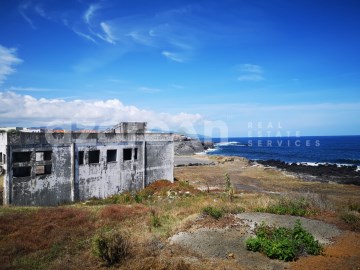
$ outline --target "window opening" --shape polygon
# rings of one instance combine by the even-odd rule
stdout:
[[[89,163],[92,164],[99,163],[100,159],[100,150],[92,150],[90,151],[89,152]]]
[[[111,150],[107,150],[107,162],[116,162],[117,152],[117,150],[113,149]]]
[[[132,149],[130,148],[127,148],[123,149],[123,159],[124,161],[131,160],[132,158]]]

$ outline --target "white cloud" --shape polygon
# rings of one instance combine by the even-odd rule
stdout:
[[[84,14],[83,18],[85,22],[85,23],[90,24],[91,20],[91,19],[93,16],[96,10],[100,9],[101,8],[100,5],[95,4],[91,4]]]
[[[1,45],[0,46],[0,85],[6,80],[7,76],[8,76],[15,72],[15,70],[13,66],[22,62],[22,60],[17,57],[16,53],[16,49],[12,48],[7,48]]]
[[[245,74],[247,75],[242,75],[238,77],[238,80],[241,81],[259,81],[264,80],[264,77],[262,75],[258,74]]]
[[[98,43],[89,35],[83,33],[74,29],[72,29],[75,34],[79,35],[79,36],[91,41],[95,43],[96,44]]]
[[[19,91],[36,92],[49,92],[62,91],[59,89],[42,88],[32,87],[16,87],[12,86],[7,90],[12,91]]]
[[[101,22],[100,25],[104,33],[104,35],[102,35],[98,34],[98,38],[99,37],[107,42],[112,44],[116,44],[116,39],[112,32],[112,30],[109,24],[105,23],[106,22]]]
[[[183,89],[184,87],[184,86],[176,84],[171,84],[170,86],[173,88],[179,89]]]
[[[0,126],[49,126],[74,123],[92,126],[104,126],[113,125],[122,121],[145,121],[149,123],[149,127],[161,127],[165,130],[175,130],[182,126],[189,126],[194,125],[202,121],[202,116],[198,114],[178,113],[180,114],[158,113],[153,111],[140,109],[134,106],[124,105],[119,99],[99,100],[73,100],[37,98],[29,95],[22,95],[12,92],[0,92]]]
[[[164,56],[170,60],[177,62],[184,63],[185,61],[185,60],[180,54],[167,51],[163,51],[162,54]]]
[[[136,31],[133,31],[124,36],[128,36],[130,37],[136,42],[146,46],[154,46],[153,40],[152,39],[150,35],[144,35]]]
[[[28,17],[26,13],[28,9],[29,8],[31,3],[29,2],[26,2],[22,3],[19,7],[19,12],[20,14],[24,19],[30,26],[32,29],[36,29],[36,28],[32,20]]]
[[[238,78],[239,81],[259,81],[264,80],[263,74],[263,70],[261,66],[253,64],[242,64],[238,66],[238,68],[242,74]]]
[[[242,64],[241,66],[240,64],[240,69],[242,72],[259,73],[261,74],[263,71],[261,66],[252,64]]]

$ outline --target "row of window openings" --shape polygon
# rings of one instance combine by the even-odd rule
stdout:
[[[14,167],[13,170],[13,177],[30,177],[32,168],[31,166],[26,166],[24,167]],[[51,174],[52,169],[52,165],[39,165],[35,167],[35,174],[40,176],[41,175],[47,175]]]
[[[14,152],[13,155],[13,162],[30,162],[31,160],[31,156],[32,152],[30,151],[28,152]],[[52,158],[52,151],[38,151],[37,153],[36,151],[35,160],[38,161],[50,161]]]
[[[133,148],[126,148],[124,149],[123,150],[123,161],[127,161],[132,159],[132,150],[134,150],[134,160],[138,160],[138,150],[137,148],[131,149]],[[89,164],[95,164],[100,162],[100,150],[93,150],[89,151]],[[106,159],[107,162],[117,162],[117,150],[115,149],[110,149],[112,150],[107,150],[107,154]],[[84,163],[84,151],[79,151],[78,154],[78,161],[79,165],[83,165]]]

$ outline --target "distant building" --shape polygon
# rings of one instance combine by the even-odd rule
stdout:
[[[4,204],[23,205],[55,205],[67,202],[80,201],[94,197],[102,198],[127,191],[138,191],[156,180],[163,179],[173,181],[173,160],[174,156],[173,141],[173,135],[169,133],[146,133],[146,123],[120,123],[106,133],[80,132],[59,133],[35,132],[0,133],[0,166],[5,171],[4,180]]]

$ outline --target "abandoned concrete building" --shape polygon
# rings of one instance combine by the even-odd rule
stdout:
[[[157,180],[162,179],[173,181],[173,161],[174,157],[173,142],[173,135],[169,133],[146,133],[146,123],[132,122],[128,123],[121,123],[113,128],[102,133],[78,133],[74,132],[64,133],[44,133],[4,132],[0,133],[0,166],[4,173],[4,205],[57,205],[62,203],[86,200],[93,197],[102,198],[127,191],[137,191]]]

